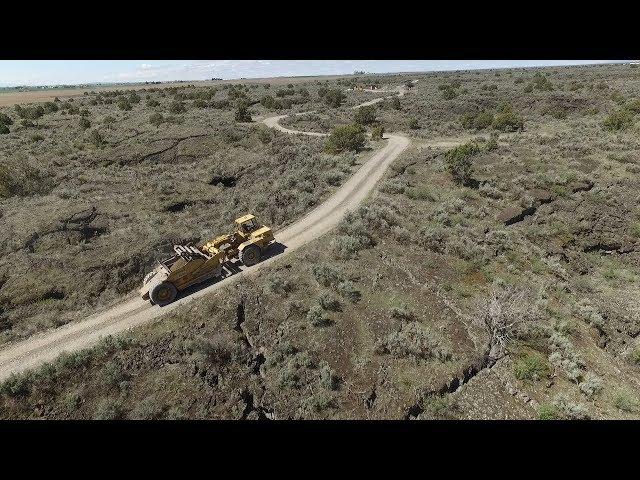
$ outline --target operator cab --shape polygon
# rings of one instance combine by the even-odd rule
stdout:
[[[256,219],[254,215],[249,214],[235,220],[236,225],[238,226],[238,230],[244,234],[248,235],[260,228],[260,226]]]

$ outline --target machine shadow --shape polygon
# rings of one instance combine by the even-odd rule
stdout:
[[[225,262],[222,276],[210,279],[198,284],[189,287],[180,292],[176,298],[176,300],[187,297],[199,291],[217,283],[229,277],[236,275],[247,268],[239,261],[235,261],[231,262]],[[285,252],[287,246],[277,241],[272,243],[263,254],[261,262],[279,255]]]

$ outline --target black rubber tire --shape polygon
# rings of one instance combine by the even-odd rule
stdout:
[[[150,294],[150,300],[152,304],[156,304],[162,306],[166,305],[174,301],[177,295],[177,289],[172,283],[168,282],[162,282],[153,288]]]
[[[261,253],[260,248],[256,245],[249,245],[243,249],[242,256],[242,261],[245,266],[250,266],[254,265],[259,262],[261,257]]]

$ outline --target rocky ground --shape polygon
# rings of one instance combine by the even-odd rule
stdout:
[[[350,176],[365,152],[326,155],[322,140],[303,139],[273,131],[258,123],[235,118],[238,102],[251,104],[247,112],[259,117],[303,108],[348,109],[358,95],[346,92],[341,107],[328,107],[316,93],[325,83],[304,86],[266,85],[210,87],[180,87],[88,94],[81,99],[45,104],[39,113],[34,105],[0,110],[10,120],[9,133],[0,137],[0,343],[25,337],[37,331],[61,325],[118,300],[136,288],[157,258],[167,255],[174,243],[205,240],[230,229],[234,219],[247,212],[256,212],[262,221],[277,229],[303,215]]]
[[[450,73],[422,75],[398,105],[386,100],[376,110],[376,120],[389,131],[402,130],[413,138],[413,146],[392,166],[376,193],[334,231],[220,293],[197,300],[140,329],[92,349],[65,356],[38,371],[12,378],[1,386],[0,416],[4,418],[237,418],[475,419],[636,418],[640,415],[640,310],[638,306],[640,254],[638,103],[640,96],[640,70],[626,65],[575,68]],[[283,122],[307,130],[326,131],[353,118],[347,102],[334,112],[316,100],[298,111],[318,109],[319,113]],[[322,139],[285,137],[271,133],[271,141],[261,146],[257,138],[254,151],[268,150],[273,141],[290,142],[291,155],[321,154]],[[98,214],[90,209],[65,219],[67,225],[86,224],[90,229],[100,227]],[[164,231],[180,231],[199,223],[176,223],[182,212],[164,218]],[[3,213],[15,200],[38,201],[36,193],[3,201]],[[281,225],[305,208],[283,217],[266,218]],[[336,168],[346,171],[351,161],[340,155]],[[239,185],[224,187],[241,202]],[[175,201],[194,202],[196,190]],[[151,238],[166,239],[160,230]]]

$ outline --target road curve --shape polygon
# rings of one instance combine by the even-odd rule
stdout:
[[[36,334],[22,341],[11,344],[0,350],[0,382],[12,374],[36,367],[53,360],[63,352],[71,352],[92,346],[105,336],[117,334],[148,322],[180,306],[238,280],[240,275],[253,275],[261,268],[275,261],[282,256],[319,237],[335,227],[349,210],[355,209],[373,189],[391,163],[409,146],[410,140],[402,135],[387,134],[385,145],[368,159],[349,180],[342,185],[333,195],[298,221],[275,233],[276,240],[285,247],[284,251],[251,267],[242,267],[241,271],[220,280],[164,307],[159,307],[137,297],[131,298],[106,311],[95,314],[81,321],[71,323],[52,330]],[[287,129],[278,123],[283,116],[275,116],[262,120],[266,125],[287,133],[315,136],[326,136],[322,133],[304,132]],[[364,103],[368,105],[384,100],[380,98]],[[394,94],[403,95],[405,90],[401,87]]]

